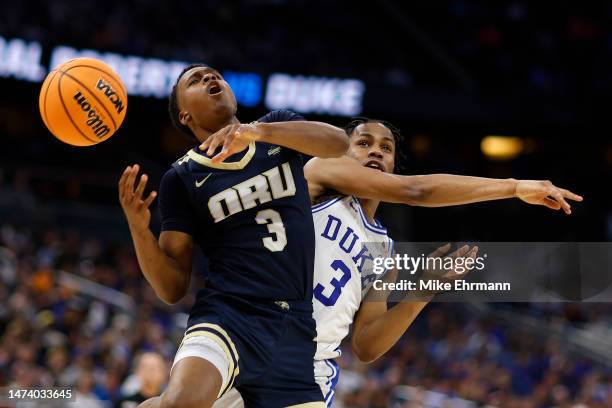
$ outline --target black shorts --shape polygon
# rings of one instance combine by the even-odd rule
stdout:
[[[312,301],[272,301],[250,300],[218,292],[211,289],[203,289],[198,293],[196,302],[191,311],[185,336],[196,336],[204,333],[207,337],[216,339],[229,353],[228,359],[232,368],[231,377],[222,391],[220,397],[233,386],[239,391],[247,407],[285,407],[306,404],[310,407],[324,406],[321,390],[315,381],[313,360],[316,349],[316,326],[312,314]]]

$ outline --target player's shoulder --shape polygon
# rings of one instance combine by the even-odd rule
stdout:
[[[297,121],[302,121],[307,120],[299,114],[289,110],[273,110],[258,119],[257,122],[268,123],[278,122]]]
[[[175,170],[181,166],[189,163],[191,157],[193,156],[195,149],[194,147],[191,147],[180,157],[172,163],[171,169],[175,169]]]
[[[163,175],[160,181],[160,193],[167,191],[175,191],[179,188],[182,188],[183,184],[180,176],[174,166],[171,166]]]

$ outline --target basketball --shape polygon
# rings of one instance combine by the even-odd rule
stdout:
[[[121,125],[125,117],[127,109],[127,93],[124,85],[117,73],[109,66],[100,60],[89,58],[74,58],[56,67],[48,74],[42,85],[39,98],[39,108],[42,119],[49,131],[57,138],[65,143],[76,146],[89,146],[97,144],[111,137]]]

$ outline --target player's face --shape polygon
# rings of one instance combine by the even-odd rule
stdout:
[[[380,123],[365,123],[356,127],[351,135],[349,148],[346,154],[356,159],[364,166],[374,168],[386,172],[392,173],[394,169],[395,151],[395,140],[390,130]]]
[[[167,369],[164,361],[159,355],[152,353],[145,353],[142,357],[139,365],[137,369],[138,374],[141,378],[142,381],[148,385],[155,386],[161,386],[167,379]]]
[[[181,110],[179,117],[182,123],[193,128],[193,126],[206,129],[210,131],[215,131],[226,124],[236,114],[237,106],[235,97],[230,86],[215,69],[208,67],[195,67],[183,74],[177,85],[177,91],[178,103]]]

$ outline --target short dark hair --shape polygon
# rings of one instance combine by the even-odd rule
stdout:
[[[197,139],[195,135],[189,127],[181,123],[179,116],[180,110],[178,105],[177,94],[177,87],[178,83],[184,74],[188,71],[194,68],[199,67],[208,67],[208,65],[201,63],[191,64],[185,67],[178,76],[172,88],[171,92],[169,96],[168,111],[172,122],[175,127],[183,133],[192,138]]]
[[[403,173],[405,170],[405,166],[407,159],[407,157],[403,149],[404,142],[404,138],[399,129],[388,121],[363,117],[353,117],[350,122],[346,125],[344,129],[348,136],[350,137],[357,127],[366,123],[378,123],[390,130],[394,138],[395,144],[395,166],[394,173]]]

